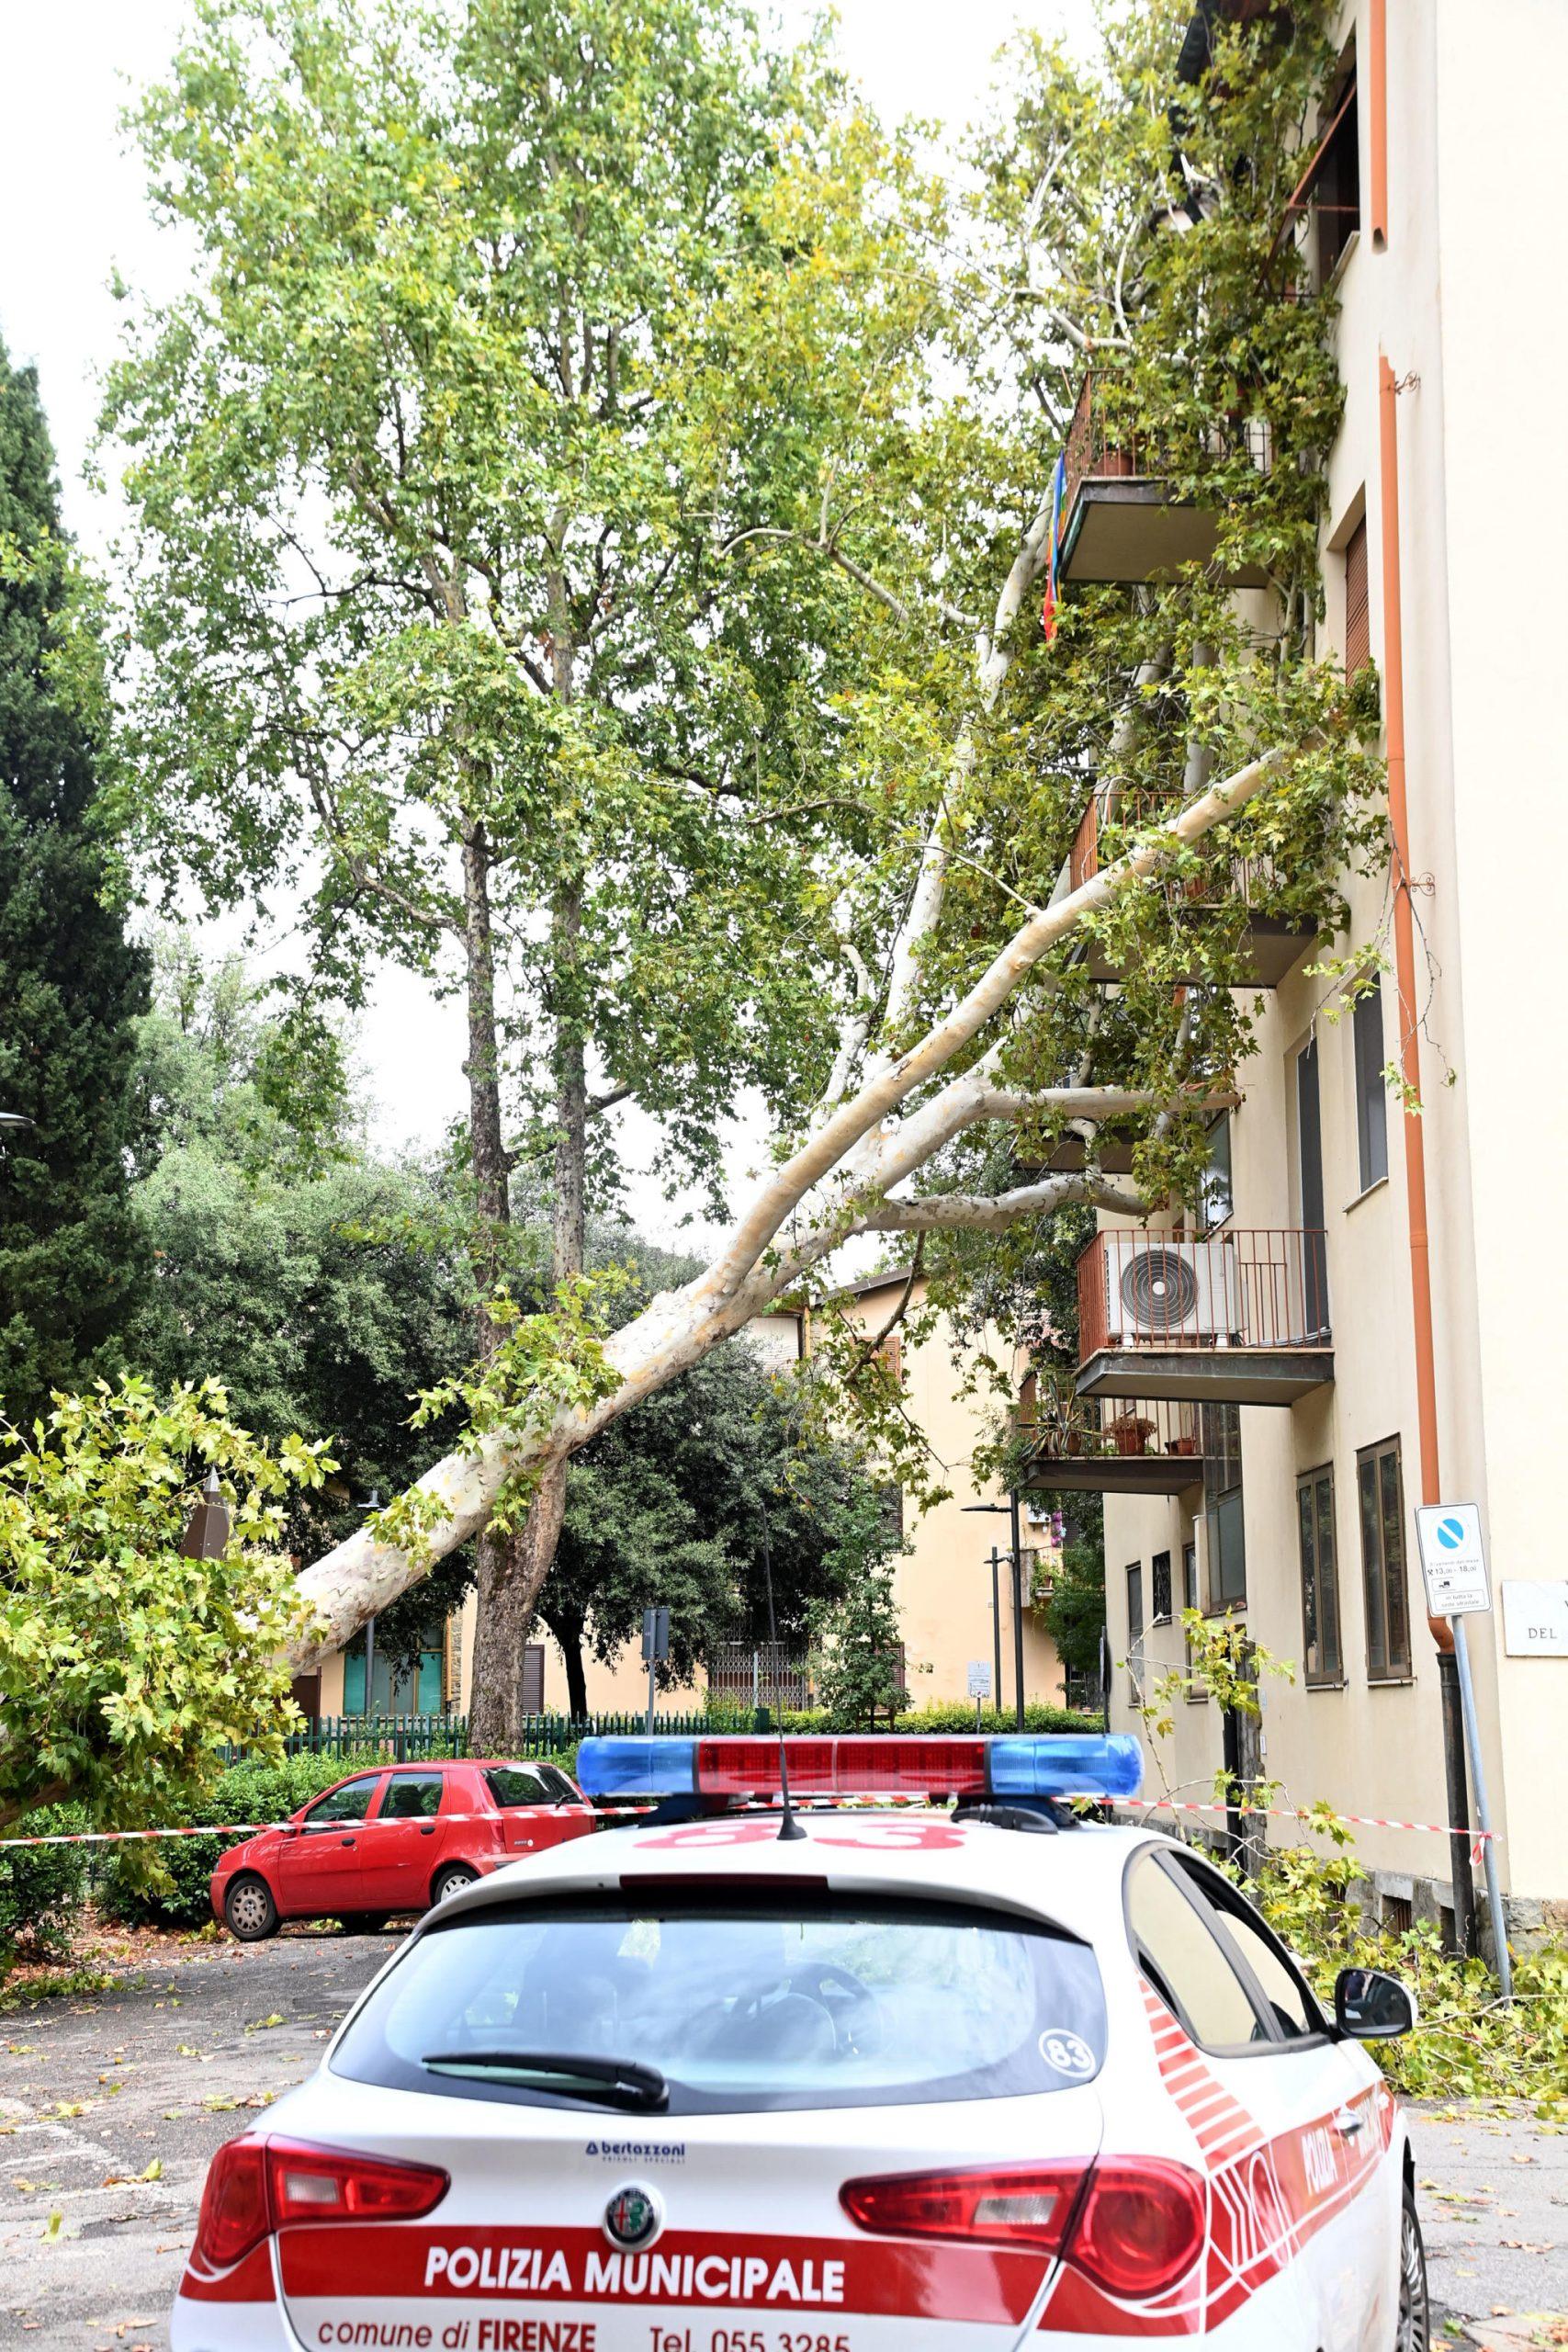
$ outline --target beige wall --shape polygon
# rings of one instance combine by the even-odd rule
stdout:
[[[1568,853],[1568,779],[1562,752],[1556,611],[1568,522],[1568,477],[1544,431],[1561,407],[1568,339],[1540,263],[1561,172],[1557,95],[1568,72],[1568,13],[1554,0],[1501,0],[1479,20],[1457,0],[1388,11],[1390,234],[1385,254],[1364,234],[1344,267],[1338,346],[1347,415],[1330,460],[1325,565],[1329,642],[1343,643],[1343,539],[1366,502],[1373,656],[1384,661],[1377,379],[1380,350],[1404,383],[1398,404],[1407,771],[1416,912],[1432,959],[1423,1069],[1442,1498],[1480,1502],[1496,1583],[1562,1573],[1559,1461],[1567,1410],[1568,1264],[1518,1171],[1568,1170],[1568,1102],[1552,964]],[[1413,1506],[1421,1499],[1403,1117],[1390,1102],[1390,1182],[1359,1198],[1350,1031],[1324,1018],[1323,986],[1298,966],[1268,1008],[1234,1126],[1236,1225],[1297,1224],[1291,1059],[1317,1022],[1335,1383],[1290,1410],[1243,1409],[1249,1628],[1270,1650],[1299,1660],[1302,1645],[1295,1473],[1325,1461],[1335,1464],[1344,1689],[1268,1688],[1267,1768],[1300,1801],[1323,1796],[1343,1810],[1430,1821],[1445,1818],[1438,1675],[1414,1555]],[[1568,1692],[1568,1660],[1505,1658],[1500,1613],[1469,1621],[1504,1883],[1518,1896],[1568,1897],[1568,1838],[1552,1787]],[[1357,1448],[1397,1432],[1403,1446],[1415,1675],[1404,1688],[1368,1687],[1354,1468]],[[1125,1564],[1180,1541],[1176,1510],[1110,1498],[1106,1514],[1112,1645],[1126,1655]],[[1362,1855],[1385,1871],[1447,1878],[1448,1850],[1440,1838],[1365,1831]],[[1214,1709],[1179,1710],[1177,1777],[1205,1776],[1219,1758]],[[1350,883],[1351,941],[1370,940],[1384,919],[1385,876]],[[1179,1630],[1147,1636],[1151,1674],[1179,1652]],[[1384,981],[1385,1049],[1398,1050],[1393,977]],[[1362,97],[1362,196],[1369,188],[1369,111]]]
[[[976,1484],[970,1459],[987,1432],[988,1409],[982,1400],[962,1395],[962,1370],[954,1364],[951,1329],[942,1318],[929,1340],[904,1351],[908,1413],[930,1446],[951,1496],[919,1519],[907,1508],[905,1531],[911,1548],[896,1565],[896,1585],[913,1705],[965,1698],[969,1661],[993,1661],[990,1550],[1008,1551],[1011,1541],[1008,1515],[966,1514],[964,1507],[977,1501],[1006,1503],[994,1483]],[[1025,1699],[1060,1704],[1064,1696],[1064,1675],[1055,1648],[1035,1612],[1026,1605],[1023,1613]],[[867,1329],[880,1329],[897,1303],[904,1279],[898,1275],[882,1286],[862,1288],[853,1312]],[[1014,1626],[1009,1570],[1001,1568],[1002,1691],[1009,1708],[1014,1703]],[[1021,1532],[1023,1546],[1045,1543],[1045,1532],[1025,1520]]]

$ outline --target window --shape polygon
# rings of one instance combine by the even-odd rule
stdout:
[[[1375,978],[1355,1000],[1352,1015],[1360,1190],[1364,1192],[1388,1176],[1387,1092],[1383,1073],[1385,1060],[1381,986]]]
[[[366,1637],[363,1630],[344,1654],[344,1713],[355,1715],[439,1714],[443,1710],[443,1652],[439,1647],[422,1652],[417,1661],[392,1658],[383,1644],[375,1645],[371,1689],[367,1706],[366,1685]]]
[[[1091,2079],[1105,2056],[1107,2011],[1092,1948],[1033,1920],[960,1905],[804,1891],[787,1901],[714,1883],[708,1888],[669,1886],[596,1896],[539,1895],[451,1918],[411,1942],[366,1997],[332,2057],[334,2074],[409,2092],[561,2110],[562,2077],[571,2060],[630,2054],[667,2077],[670,2115],[857,2106],[883,2107],[1052,2093]]]
[[[555,1788],[548,1784],[540,1768],[521,1764],[494,1767],[486,1772],[485,1778],[493,1800],[500,1809],[553,1804],[563,1801]]]
[[[1209,1129],[1207,1164],[1200,1182],[1197,1219],[1200,1236],[1207,1236],[1230,1220],[1234,1208],[1231,1122],[1230,1113],[1224,1113]]]
[[[1313,167],[1312,188],[1320,282],[1325,285],[1333,275],[1352,235],[1359,230],[1360,212],[1358,97],[1353,44],[1342,63],[1337,91],[1325,122],[1323,142]]]
[[[1184,1611],[1197,1611],[1200,1606],[1196,1541],[1190,1540],[1182,1545],[1182,1600]],[[1185,1661],[1189,1680],[1186,1695],[1189,1702],[1201,1702],[1207,1700],[1209,1690],[1201,1679],[1192,1675],[1193,1657],[1191,1635],[1188,1634],[1185,1645]]]
[[[1358,1453],[1358,1486],[1367,1634],[1367,1672],[1371,1681],[1410,1679],[1412,1668],[1404,1549],[1400,1444],[1397,1437]]]
[[[1170,1861],[1219,1919],[1221,1940],[1229,1939],[1252,1974],[1281,2035],[1297,2040],[1324,2033],[1325,2026],[1314,2001],[1296,1969],[1247,1899],[1225,1880],[1192,1857],[1172,1856]]]
[[[359,1777],[329,1792],[310,1808],[304,1818],[304,1826],[310,1830],[329,1827],[340,1823],[362,1821],[367,1817],[372,1798],[381,1776],[377,1772]]]
[[[1143,1644],[1145,1627],[1143,1595],[1143,1575],[1141,1563],[1134,1563],[1126,1568],[1128,1627],[1128,1659],[1131,1697],[1134,1704],[1142,1704]]]
[[[1238,1971],[1197,1903],[1190,1899],[1154,1853],[1146,1851],[1134,1858],[1127,1883],[1127,1920],[1139,1962],[1158,1994],[1197,2041],[1213,2049],[1235,2049],[1271,2040]]]
[[[1303,1474],[1298,1479],[1298,1518],[1303,1606],[1304,1678],[1308,1685],[1338,1685],[1343,1679],[1337,1580],[1334,1477],[1331,1464]]]
[[[1208,1568],[1208,1610],[1215,1613],[1246,1605],[1247,1583],[1239,1407],[1228,1404],[1201,1406],[1202,1449],[1205,1464],[1205,1519]]]
[[[1369,619],[1368,552],[1365,517],[1354,528],[1345,548],[1345,628],[1344,659],[1347,679],[1353,678],[1370,657]]]
[[[523,1713],[526,1715],[543,1713],[545,1702],[545,1645],[541,1643],[526,1645],[524,1651],[522,1686]]]
[[[394,1775],[389,1782],[380,1811],[380,1819],[423,1819],[434,1816],[440,1808],[444,1781],[441,1773],[404,1773]]]
[[[1151,1561],[1151,1586],[1152,1623],[1156,1625],[1172,1623],[1172,1573],[1171,1554],[1168,1551],[1153,1555]]]

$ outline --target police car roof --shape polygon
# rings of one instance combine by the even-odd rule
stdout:
[[[1119,1902],[1122,1875],[1130,1854],[1143,1845],[1169,1843],[1158,1831],[1137,1826],[1100,1825],[1055,1836],[1023,1836],[990,1821],[934,1809],[869,1807],[800,1813],[801,1838],[780,1840],[778,1811],[737,1812],[678,1823],[652,1822],[568,1843],[503,1868],[451,1897],[431,1917],[432,1926],[499,1905],[575,1893],[623,1893],[742,1883],[751,1896],[767,1888],[911,1894],[973,1901],[1042,1917],[1087,1938],[1102,1927],[1107,1899]]]

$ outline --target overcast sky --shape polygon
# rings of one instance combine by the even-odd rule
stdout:
[[[67,521],[88,548],[101,552],[113,530],[113,512],[81,480],[96,408],[95,375],[115,350],[118,311],[107,288],[111,265],[132,285],[157,297],[176,289],[182,257],[176,240],[152,224],[137,164],[124,153],[117,118],[130,90],[159,74],[186,13],[182,0],[0,0],[0,330],[14,361],[34,361],[60,459]],[[982,106],[997,50],[1021,18],[1087,43],[1091,0],[841,0],[840,44],[849,67],[885,119],[915,115],[944,121],[956,140]],[[406,975],[385,972],[360,1027],[360,1051],[374,1106],[374,1137],[385,1148],[433,1144],[464,1104],[459,1014]],[[681,1215],[648,1182],[637,1186],[637,1220],[654,1236],[675,1241]],[[735,1135],[737,1177],[755,1153],[754,1122],[741,1117]],[[784,0],[779,11],[787,30],[800,30],[816,10],[803,0]],[[626,1139],[634,1159],[649,1138],[633,1131]]]

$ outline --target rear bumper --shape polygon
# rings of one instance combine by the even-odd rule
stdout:
[[[217,2301],[193,2299],[183,2294],[176,2296],[170,2320],[170,2352],[301,2352],[300,2341],[289,2326],[282,2306],[276,2301]]]

